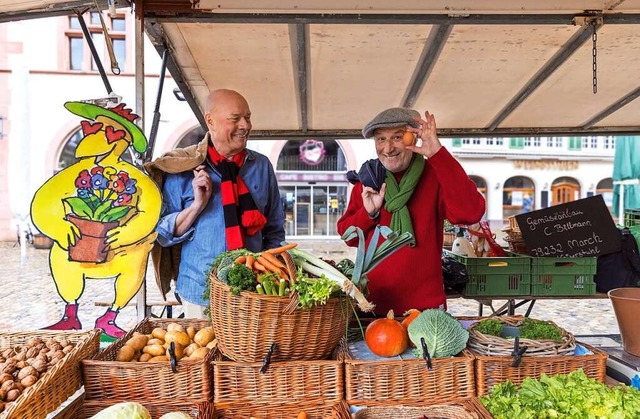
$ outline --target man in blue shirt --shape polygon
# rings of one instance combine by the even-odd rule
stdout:
[[[166,248],[181,243],[181,249],[176,291],[182,300],[185,310],[185,317],[202,318],[202,310],[210,303],[202,297],[207,285],[209,268],[216,256],[225,251],[243,247],[255,252],[272,247],[278,247],[285,237],[284,227],[284,215],[274,170],[267,157],[254,151],[245,149],[252,126],[249,105],[243,96],[232,90],[214,90],[208,97],[205,120],[209,130],[200,144],[177,152],[170,152],[153,162],[154,166],[164,172],[162,215],[157,227],[159,245]]]

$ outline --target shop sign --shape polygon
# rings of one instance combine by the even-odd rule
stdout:
[[[315,166],[321,164],[324,160],[326,155],[326,151],[322,142],[314,139],[307,139],[299,148],[299,157],[302,161],[308,165]]]
[[[281,172],[276,174],[278,182],[347,182],[345,173],[310,173],[288,172]]]
[[[517,169],[534,170],[578,170],[578,162],[573,160],[513,160],[513,167]]]
[[[619,251],[621,247],[620,236],[609,212],[601,195],[590,197],[540,210],[520,214],[515,217],[530,255],[537,257],[585,257],[602,255]]]

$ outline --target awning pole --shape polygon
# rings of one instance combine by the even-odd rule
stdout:
[[[140,117],[138,120],[143,133],[144,131],[144,120],[145,122],[144,109],[145,104],[144,97],[145,70],[144,68],[144,42],[145,38],[144,27],[144,23],[143,2],[135,2],[135,31],[134,35],[135,49],[135,83],[136,105],[136,112]],[[147,312],[146,279],[146,265],[145,268],[145,277],[138,293],[137,300],[137,316],[139,320],[143,320],[146,316]],[[136,163],[141,164],[144,155],[136,152]]]
[[[144,162],[150,161],[153,157],[154,148],[161,114],[160,113],[160,107],[166,70],[167,67],[168,53],[167,49],[165,48],[162,55],[162,61],[157,94],[154,111],[153,119],[148,140],[148,146],[143,159]]]
[[[100,58],[98,54],[89,31],[82,15],[82,12],[78,11],[76,14],[83,33],[92,55],[93,59],[95,60],[96,66],[107,91],[108,94],[112,94],[113,90],[108,79]]]
[[[624,205],[625,185],[640,185],[640,179],[625,179],[627,180],[615,181],[612,183],[619,186],[619,204],[618,225],[624,225]]]

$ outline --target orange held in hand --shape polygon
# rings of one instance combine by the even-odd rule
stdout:
[[[386,318],[377,319],[370,323],[365,332],[365,342],[372,353],[382,357],[391,357],[396,356],[404,352],[408,348],[409,340],[407,329],[399,322],[395,320],[393,310],[389,310]]]
[[[409,131],[404,132],[402,140],[405,146],[414,145],[415,145],[416,141],[416,136],[413,132]]]

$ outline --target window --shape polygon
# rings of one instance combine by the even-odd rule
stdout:
[[[609,136],[610,137],[605,137],[604,142],[604,148],[607,149],[614,149],[615,147],[615,137]]]
[[[66,32],[66,35],[69,40],[69,69],[76,71],[97,71],[97,65],[91,54],[90,50],[81,30],[80,22],[77,16],[69,16],[69,27]],[[106,12],[103,16],[107,30],[112,42],[115,56],[121,71],[126,68],[126,21],[125,14],[118,14],[111,18]],[[99,12],[91,12],[83,15],[84,20],[91,35],[100,59],[105,69],[110,68],[111,63],[109,57],[103,32]]]
[[[532,138],[528,137],[526,138],[525,138],[524,142],[524,146],[527,147],[531,147],[532,143]]]
[[[476,138],[472,139],[472,144],[475,145],[480,145],[481,143],[481,139],[479,138]]]
[[[594,149],[598,148],[598,137],[592,136],[588,136],[590,137],[585,137],[583,143],[584,148],[589,148]]]
[[[539,137],[534,137],[533,140],[533,146],[536,147],[541,147],[541,138]]]
[[[471,143],[471,139],[467,138],[463,138],[465,139],[462,139],[462,144],[465,145],[469,145]]]

